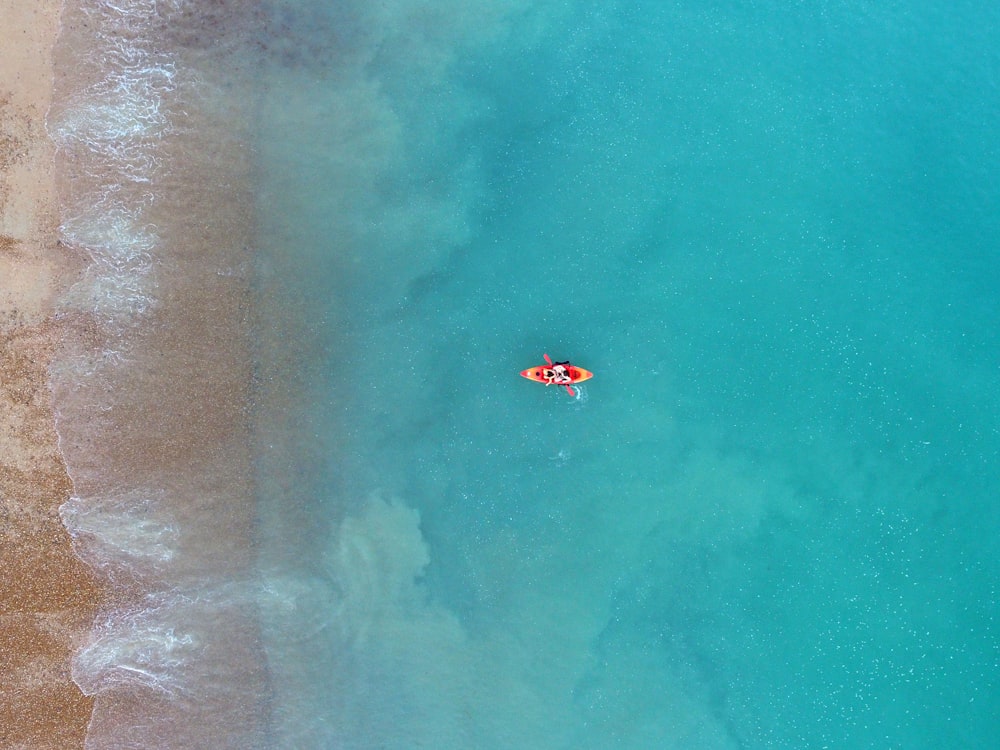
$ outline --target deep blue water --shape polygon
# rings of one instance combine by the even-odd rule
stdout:
[[[258,230],[254,277],[257,309],[259,572],[272,710],[265,746],[304,748],[987,748],[1000,728],[996,557],[1000,388],[998,223],[1000,195],[1000,11],[982,3],[552,1],[342,2],[292,0],[264,5],[252,122]],[[577,399],[517,377],[545,353],[595,371]]]

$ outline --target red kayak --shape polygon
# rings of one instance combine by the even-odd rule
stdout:
[[[554,365],[548,354],[543,354],[547,364],[521,370],[520,375],[530,380],[548,385],[563,385],[571,396],[575,396],[576,392],[570,387],[590,379],[594,376],[591,371],[566,363]],[[556,370],[558,366],[562,370]]]

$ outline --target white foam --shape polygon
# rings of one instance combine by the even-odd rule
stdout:
[[[141,318],[155,303],[154,253],[158,240],[153,228],[142,222],[141,208],[126,208],[115,193],[104,196],[80,214],[66,220],[60,228],[65,244],[84,250],[92,261],[81,278],[63,298],[62,307],[94,313],[106,323],[127,324]]]
[[[83,8],[94,20],[103,77],[76,94],[50,115],[47,127],[52,138],[61,148],[72,149],[83,147],[100,161],[111,161],[125,178],[147,182],[157,162],[151,153],[157,142],[171,129],[163,98],[176,88],[177,66],[168,55],[156,49],[152,39],[145,36],[150,14],[155,13],[156,3],[130,2],[115,6],[99,3]]]
[[[86,3],[81,7],[94,24],[101,78],[52,108],[47,121],[48,132],[60,150],[72,154],[74,175],[70,205],[80,208],[60,226],[63,241],[88,253],[92,264],[63,300],[64,308],[91,313],[116,330],[137,322],[154,306],[155,286],[152,271],[159,239],[142,214],[155,199],[153,184],[161,167],[160,149],[163,139],[173,132],[165,98],[177,88],[177,66],[170,56],[157,49],[148,27],[158,12],[157,2],[136,0],[113,3]]]
[[[198,653],[199,641],[192,633],[181,629],[180,621],[171,607],[161,603],[146,610],[129,614],[117,613],[94,626],[91,641],[75,654],[72,665],[72,677],[85,695],[93,695],[121,686],[143,686],[173,695],[183,691],[183,669]]]
[[[51,370],[60,443],[75,493],[59,510],[78,556],[94,568],[113,590],[109,605],[94,622],[89,638],[72,659],[72,677],[84,693],[97,697],[86,741],[87,748],[150,747],[262,748],[266,683],[255,618],[259,589],[249,578],[250,557],[226,533],[244,534],[232,503],[249,501],[241,489],[231,489],[214,465],[208,478],[198,462],[143,466],[143,440],[127,440],[125,430],[176,428],[177,414],[152,402],[164,378],[141,380],[146,367],[158,367],[158,334],[172,324],[165,318],[152,327],[149,317],[172,278],[163,269],[199,272],[197,256],[181,269],[177,256],[191,249],[174,242],[173,228],[190,220],[190,213],[170,208],[191,201],[183,178],[187,142],[176,126],[190,100],[192,73],[180,62],[182,53],[163,49],[171,13],[186,3],[169,0],[87,0],[67,4],[64,47],[78,58],[60,67],[57,96],[47,123],[63,174],[60,239],[89,260],[79,279],[60,301],[60,311],[80,328]],[[122,425],[139,411],[149,420]]]
[[[125,139],[138,139],[160,134],[169,122],[163,111],[162,95],[173,89],[174,68],[171,63],[156,65],[144,65],[109,75],[105,80],[76,99],[48,129],[58,145],[67,146],[82,144],[98,153],[111,152]]]
[[[162,508],[162,493],[154,490],[132,490],[116,495],[83,499],[73,496],[59,508],[60,518],[72,537],[75,553],[96,569],[123,567],[135,573],[144,568],[159,569],[174,557],[179,534],[177,525]]]

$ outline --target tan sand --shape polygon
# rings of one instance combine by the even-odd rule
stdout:
[[[70,494],[70,483],[58,451],[47,368],[62,332],[52,313],[54,300],[76,271],[72,257],[57,246],[52,145],[43,127],[52,91],[52,50],[58,31],[60,0],[0,0],[0,676],[0,748],[81,748],[94,701],[80,693],[70,677],[69,657],[87,632],[103,592],[89,571],[75,556],[56,509]]]

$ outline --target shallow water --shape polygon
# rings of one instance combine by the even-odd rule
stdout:
[[[122,446],[98,462],[83,418],[68,458],[80,495],[63,510],[83,556],[147,603],[110,611],[94,630],[118,650],[81,652],[77,682],[113,708],[91,727],[91,747],[124,747],[136,715],[147,717],[159,746],[340,748],[988,747],[998,703],[995,534],[998,529],[996,287],[998,13],[967,4],[704,4],[636,2],[395,2],[386,4],[299,2],[223,5],[219,17],[172,3],[170,23],[143,37],[176,71],[163,122],[170,180],[152,181],[144,231],[115,269],[149,269],[150,310],[122,300],[128,324],[98,305],[89,313],[118,339],[143,343],[107,366],[130,384],[117,415],[150,414],[134,440],[155,426],[218,452],[171,451],[137,482],[112,475],[133,456]],[[215,364],[190,402],[221,405],[218,416],[161,403],[143,361],[180,360],[196,340]],[[596,372],[577,400],[516,377],[546,352]],[[210,273],[231,296],[192,283]],[[208,168],[198,161],[216,139],[224,144]],[[159,702],[136,706],[134,695],[153,687]],[[190,710],[206,694],[226,711]],[[187,712],[188,735],[164,739]],[[210,638],[239,622],[237,642]],[[115,681],[139,662],[147,677]],[[150,20],[166,7],[137,3]],[[205,42],[223,27],[221,52]],[[145,450],[163,453],[162,432]],[[215,300],[191,313],[189,299]],[[216,670],[195,668],[206,653]]]

